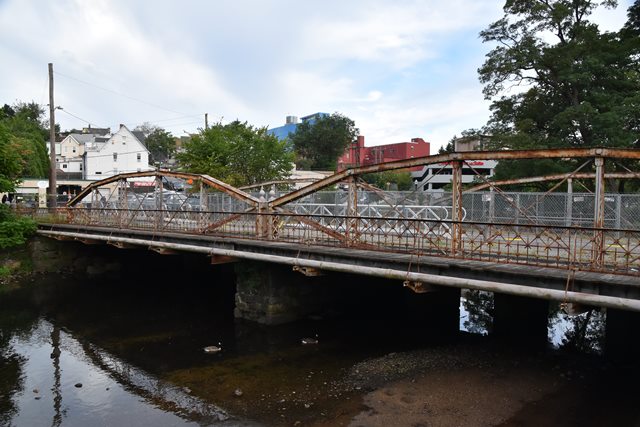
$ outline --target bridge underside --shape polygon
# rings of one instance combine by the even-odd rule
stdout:
[[[545,299],[640,311],[640,285],[636,277],[528,266],[415,255],[363,249],[342,250],[338,248],[282,242],[174,233],[156,233],[152,231],[58,224],[54,225],[41,225],[38,234],[61,240],[75,239],[88,244],[103,243],[125,248],[140,247],[167,253],[174,251],[195,252],[212,257],[212,262],[226,262],[234,259],[261,261],[288,265],[299,272],[313,275],[325,271],[366,275],[386,278],[408,287],[418,293],[428,291],[431,286],[441,286],[473,289]]]

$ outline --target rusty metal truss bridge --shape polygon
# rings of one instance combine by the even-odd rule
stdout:
[[[154,234],[172,233],[331,248],[345,251],[360,250],[383,254],[407,254],[413,257],[430,257],[549,268],[574,272],[588,272],[633,277],[640,277],[640,195],[604,192],[608,180],[640,179],[637,169],[640,149],[575,148],[517,151],[478,151],[450,153],[352,168],[340,172],[291,192],[278,191],[275,184],[241,190],[210,176],[168,171],[137,172],[117,175],[91,184],[61,208],[37,209],[34,213],[43,230],[58,224],[68,224],[77,227],[103,227],[115,230],[145,230]],[[403,192],[382,191],[364,182],[362,175],[431,164],[440,164],[452,167],[451,191],[435,193],[421,191]],[[504,181],[492,181],[478,172],[473,185],[463,188],[462,167],[473,169],[474,160],[555,159],[576,165],[571,173]],[[503,187],[542,181],[556,181],[549,191],[540,193],[506,191]],[[581,192],[573,191],[579,184]]]

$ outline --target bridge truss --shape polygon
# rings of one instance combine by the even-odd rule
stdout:
[[[638,179],[640,174],[632,170],[640,158],[640,150],[592,148],[515,151],[481,151],[450,153],[347,169],[292,192],[277,191],[275,182],[270,188],[240,190],[210,176],[166,171],[141,172],[117,175],[94,183],[52,215],[51,209],[36,212],[40,220],[82,225],[210,235],[234,238],[358,249],[491,262],[559,268],[571,271],[585,271],[640,276],[640,196],[605,193],[605,182],[610,179]],[[452,172],[451,190],[445,193],[411,192],[387,192],[373,187],[361,179],[366,174],[403,169],[430,164],[450,165]],[[530,177],[506,181],[491,181],[474,169],[472,162],[478,160],[523,160],[527,159],[569,159],[576,164],[573,172],[545,177]],[[516,193],[504,191],[504,186],[546,180],[558,182],[546,193]],[[476,173],[476,183],[465,190],[462,184],[463,165]],[[573,193],[573,186],[586,180],[596,183],[587,185],[582,193]],[[567,191],[557,192],[562,185]]]

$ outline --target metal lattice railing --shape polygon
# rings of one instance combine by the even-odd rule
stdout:
[[[247,239],[256,239],[312,245],[362,249],[418,255],[449,257],[490,262],[529,265],[633,275],[640,275],[640,230],[627,228],[597,228],[581,225],[566,225],[567,219],[558,214],[559,210],[566,207],[553,198],[538,207],[533,218],[524,207],[515,221],[499,202],[495,222],[479,221],[475,218],[485,219],[489,208],[483,194],[469,194],[464,200],[469,218],[458,222],[421,216],[405,209],[373,211],[369,208],[358,209],[358,216],[341,215],[339,211],[328,209],[317,212],[297,212],[320,204],[291,204],[278,212],[191,210],[137,209],[89,208],[42,209],[30,212],[40,221],[81,225],[224,236]],[[614,210],[622,215],[623,208],[635,212],[630,203]],[[523,206],[536,195],[527,195],[518,202]],[[454,225],[460,230],[459,235],[453,233]],[[511,222],[498,222],[507,217]],[[631,197],[631,202],[636,203],[639,199]],[[534,218],[543,224],[532,223]],[[627,202],[624,197],[619,197],[623,203]]]

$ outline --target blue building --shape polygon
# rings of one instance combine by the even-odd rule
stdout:
[[[305,122],[312,124],[318,119],[329,115],[326,113],[318,112],[313,114],[302,117],[300,119],[296,116],[286,116],[286,120],[285,125],[278,127],[270,129],[267,132],[272,135],[276,136],[278,139],[283,140],[289,137],[289,135],[295,132],[298,124]]]

